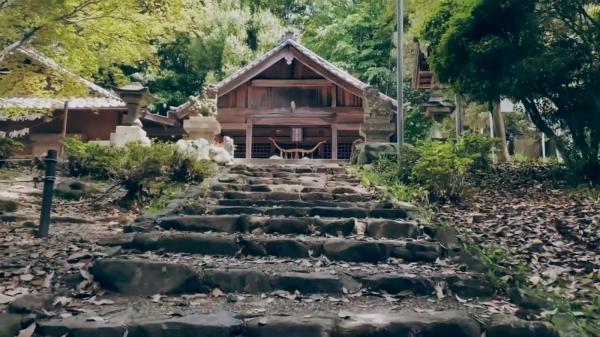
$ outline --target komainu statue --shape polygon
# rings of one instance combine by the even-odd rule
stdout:
[[[395,128],[392,122],[394,107],[391,101],[383,99],[382,96],[378,90],[372,87],[367,87],[364,91],[363,107],[364,109],[364,120],[359,133],[365,138],[367,142],[389,142]]]

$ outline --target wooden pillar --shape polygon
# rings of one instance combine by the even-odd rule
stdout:
[[[252,157],[252,149],[253,129],[253,124],[252,120],[248,120],[246,126],[246,153],[245,158],[247,159],[251,159]]]
[[[338,133],[337,126],[334,124],[332,124],[331,135],[332,133],[332,143],[331,148],[332,158],[333,160],[337,160],[338,158]]]

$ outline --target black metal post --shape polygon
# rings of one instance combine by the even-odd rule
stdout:
[[[45,238],[48,236],[51,219],[51,212],[55,178],[57,159],[57,150],[48,150],[46,159],[45,160],[45,172],[41,212],[40,217],[40,222],[38,234],[38,238]]]

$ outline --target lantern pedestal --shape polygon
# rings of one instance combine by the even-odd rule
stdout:
[[[220,124],[215,117],[211,116],[193,116],[186,120],[185,120],[183,124],[183,128],[188,135],[187,139],[194,140],[201,139],[205,139],[210,144],[213,140],[215,135],[221,134],[221,128]]]
[[[125,146],[129,143],[138,142],[145,146],[151,146],[151,140],[147,137],[146,132],[140,126],[136,125],[127,126],[121,125],[116,127],[116,131],[110,135],[110,144],[114,146],[121,147]]]

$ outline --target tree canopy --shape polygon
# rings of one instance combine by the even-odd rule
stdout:
[[[457,90],[481,101],[488,101],[506,97],[522,104],[535,125],[549,136],[557,138],[562,151],[569,163],[592,179],[600,179],[600,25],[596,0],[471,0],[467,1],[443,0],[424,24],[423,35],[431,44],[431,65],[441,81],[452,84]]]
[[[116,65],[135,65],[142,61],[152,64],[156,61],[155,45],[157,41],[166,41],[179,31],[187,31],[189,23],[198,20],[198,2],[189,0],[154,0],[150,1],[124,0],[69,0],[23,1],[0,0],[0,60],[4,60],[18,46],[33,46],[53,58],[60,64],[85,77],[100,78],[110,78],[113,83],[121,83],[125,81],[122,69]],[[40,69],[33,69],[28,73],[32,76],[40,76]],[[5,72],[2,76],[2,80],[10,81],[11,72]],[[18,76],[23,76],[23,72],[14,72]]]

